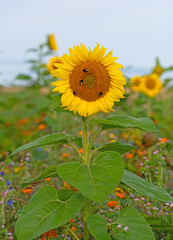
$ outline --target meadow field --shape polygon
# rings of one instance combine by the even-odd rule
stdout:
[[[27,60],[30,66],[29,74],[20,73],[16,76],[16,80],[23,82],[24,87],[0,87],[0,189],[0,239],[7,240],[57,239],[62,240],[89,240],[93,239],[100,240],[173,240],[173,133],[173,66],[162,66],[161,61],[157,58],[155,65],[151,66],[151,72],[147,75],[129,77],[122,74],[122,65],[118,64],[111,52],[105,57],[105,49],[97,43],[93,51],[81,44],[75,47],[61,57],[56,55],[57,47],[55,37],[52,33],[45,42],[36,48],[27,50],[35,54],[35,58]],[[168,71],[172,77],[164,77]],[[108,91],[112,91],[109,97],[105,97]],[[66,83],[69,76],[70,83]]]

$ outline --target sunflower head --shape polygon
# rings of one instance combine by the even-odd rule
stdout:
[[[140,92],[142,87],[143,81],[142,77],[138,76],[134,76],[134,77],[130,79],[131,84],[131,88],[132,90],[138,92],[139,90]]]
[[[164,72],[163,68],[159,65],[157,65],[157,66],[153,68],[153,73],[157,74],[159,76]]]
[[[114,61],[118,58],[112,57],[112,51],[105,56],[106,50],[103,46],[101,48],[99,43],[93,50],[86,48],[83,44],[79,45],[73,47],[75,49],[69,48],[69,55],[63,53],[62,60],[62,64],[57,64],[58,68],[55,72],[55,75],[62,80],[51,83],[56,87],[52,90],[56,92],[62,93],[61,102],[62,102],[62,106],[75,113],[78,112],[82,116],[86,117],[92,114],[96,113],[100,111],[104,112],[108,112],[112,110],[114,103],[120,101],[120,98],[123,98],[124,92],[124,85],[127,83],[120,69],[124,67]]]
[[[62,63],[61,58],[57,56],[56,57],[52,57],[49,61],[47,65],[47,67],[49,71],[52,75],[54,74],[56,69],[57,69],[56,64],[58,63]]]
[[[48,44],[51,50],[56,51],[57,51],[58,48],[57,45],[55,38],[55,35],[54,34],[50,34],[48,37]]]
[[[154,97],[156,95],[160,93],[162,87],[162,83],[158,75],[154,73],[151,74],[143,77],[144,81],[143,79],[143,84],[142,91],[147,95],[150,97]]]

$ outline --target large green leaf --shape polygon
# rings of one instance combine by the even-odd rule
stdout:
[[[54,186],[46,186],[39,189],[32,197],[29,202],[29,204],[24,207],[17,222],[15,227],[17,238],[19,240],[30,240],[34,239],[38,237],[42,234],[47,231],[58,227],[66,223],[76,216],[77,213],[81,210],[83,203],[83,197],[80,193],[72,192],[68,199],[64,201],[58,197],[58,193]]]
[[[121,154],[125,153],[131,150],[137,148],[134,146],[132,146],[125,143],[115,142],[111,142],[113,143],[108,143],[103,145],[98,148],[98,151],[113,151],[117,152]]]
[[[147,217],[146,219],[150,225],[153,229],[156,229],[164,231],[173,231],[173,225],[166,222],[162,219],[157,217]]]
[[[89,216],[87,222],[88,228],[90,232],[94,237],[97,240],[110,240],[110,237],[108,233],[107,232],[107,223],[105,219],[101,216],[97,214],[93,214]]]
[[[110,129],[115,128],[135,128],[148,132],[156,132],[158,131],[155,126],[152,120],[148,118],[135,118],[130,116],[122,115],[116,115],[108,117],[105,119],[95,119],[91,121],[93,121],[97,123],[97,124],[101,126],[102,130]]]
[[[43,179],[51,177],[56,177],[58,176],[57,169],[57,165],[54,165],[50,166],[42,171],[42,173],[37,177],[26,182],[22,183],[21,189],[22,188],[23,188],[32,183],[43,180]]]
[[[67,140],[72,138],[71,136],[61,133],[54,133],[47,135],[35,140],[20,147],[15,150],[10,156],[11,156],[21,151],[35,147],[43,146],[46,145],[50,145],[63,143],[67,143]]]
[[[126,207],[120,211],[120,214],[118,218],[117,217],[117,222],[125,227],[126,225],[128,228],[128,232],[126,236],[126,239],[129,240],[154,240],[155,238],[150,226],[143,216],[141,216],[137,209],[136,209],[132,207]],[[116,232],[117,230],[115,225],[112,225],[113,230]]]
[[[159,187],[153,184],[146,181],[145,179],[141,178],[135,174],[132,173],[125,169],[124,174],[121,180],[121,182],[122,182],[131,188],[135,190],[139,193],[150,197],[154,199],[157,199],[161,201],[166,202],[172,203],[173,202],[173,198],[168,194],[166,190]]]
[[[118,153],[114,152],[105,152],[98,155],[94,160],[91,166],[89,167],[79,162],[66,163],[58,165],[58,174],[64,181],[68,182],[74,186],[86,197],[92,200],[102,202],[118,185],[121,179],[124,170],[123,161],[121,157]]]

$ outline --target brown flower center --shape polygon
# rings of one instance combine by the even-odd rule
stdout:
[[[134,84],[134,86],[138,87],[140,84],[140,80],[138,79],[136,79],[133,84]]]
[[[155,88],[155,81],[151,79],[149,79],[146,81],[146,85],[148,89],[152,89]]]
[[[70,76],[70,87],[74,95],[80,97],[80,98],[89,102],[94,101],[102,97],[108,92],[110,85],[110,78],[107,70],[104,66],[97,62],[93,61],[86,61],[88,62],[83,62],[79,65],[75,67],[74,68]]]

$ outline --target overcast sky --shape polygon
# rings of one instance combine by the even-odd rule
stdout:
[[[8,74],[15,73],[15,71],[22,71],[25,67],[20,63],[28,57],[24,53],[27,48],[34,47],[45,40],[45,35],[55,32],[59,48],[59,55],[67,51],[70,46],[78,44],[81,42],[88,46],[94,46],[97,41],[109,49],[113,49],[115,56],[119,57],[118,61],[126,67],[130,65],[139,68],[150,68],[153,66],[155,57],[160,57],[162,64],[166,66],[173,64],[173,0],[88,0],[84,1],[80,0],[0,0],[0,51],[0,68],[1,76],[8,78]]]

